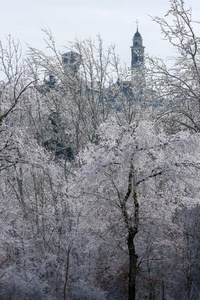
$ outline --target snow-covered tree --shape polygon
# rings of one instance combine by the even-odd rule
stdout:
[[[114,281],[113,276],[117,276],[117,269],[128,264],[129,271],[127,270],[129,280],[128,289],[128,299],[140,299],[145,296],[140,294],[139,282],[138,278],[145,269],[143,265],[150,246],[148,236],[153,250],[154,255],[151,260],[161,259],[161,244],[166,243],[166,247],[171,247],[167,243],[167,231],[175,232],[176,228],[172,221],[172,216],[175,209],[184,203],[192,205],[198,202],[199,192],[199,178],[197,170],[199,169],[199,135],[190,135],[182,132],[174,136],[168,137],[162,132],[157,132],[151,124],[143,121],[131,126],[120,126],[115,122],[110,121],[101,125],[98,130],[99,138],[99,145],[90,144],[79,156],[79,161],[82,165],[81,170],[77,172],[76,179],[70,183],[69,191],[74,198],[73,202],[76,208],[80,210],[80,231],[88,232],[88,250],[91,254],[104,248],[105,261],[107,266],[101,276],[103,281]],[[168,261],[168,257],[163,257],[164,261]],[[94,275],[95,269],[89,271]],[[164,284],[164,280],[160,285]]]
[[[173,272],[171,272],[171,276],[172,280],[170,284],[171,284],[171,294],[172,298],[179,299],[198,299],[199,297],[200,286],[199,273],[199,264],[200,246],[198,237],[199,237],[200,224],[199,219],[199,204],[193,206],[185,206],[175,212],[173,218],[174,223],[180,228],[180,233],[176,236],[177,242],[178,240],[176,251],[171,258],[171,265],[174,265]]]
[[[41,107],[45,107],[46,115],[40,114],[42,122],[46,124],[45,118],[49,120],[48,128],[45,135],[50,137],[48,141],[46,137],[44,143],[51,148],[55,148],[55,152],[64,152],[65,149],[71,149],[72,157],[78,153],[79,149],[85,146],[87,142],[98,142],[98,138],[96,134],[97,129],[101,123],[108,119],[115,114],[121,123],[131,123],[133,120],[143,118],[147,108],[151,105],[152,94],[145,84],[144,76],[139,75],[144,80],[134,80],[134,76],[125,67],[121,68],[119,58],[116,54],[114,45],[104,49],[103,42],[100,36],[97,36],[96,40],[89,38],[82,41],[76,40],[71,43],[64,54],[57,50],[55,42],[50,32],[45,31],[47,38],[46,43],[52,54],[48,55],[41,51],[30,47],[29,52],[30,64],[35,66],[36,73],[40,72],[47,73],[47,77],[44,84],[38,86],[38,91],[41,91],[42,103]],[[37,77],[42,75],[34,75]]]
[[[152,83],[156,92],[155,95],[163,105],[160,112],[159,119],[165,120],[165,125],[170,132],[176,131],[185,128],[189,129],[195,132],[199,132],[200,125],[199,121],[200,87],[200,40],[198,33],[200,22],[192,19],[192,10],[185,8],[184,0],[171,0],[170,2],[171,6],[164,18],[158,17],[154,17],[152,18],[161,28],[165,40],[169,41],[175,51],[174,56],[169,62],[165,62],[157,58],[149,58],[150,68],[150,72],[152,76]]]
[[[19,42],[15,42],[13,38],[10,35],[7,40],[7,45],[4,46],[0,41],[0,74],[1,78],[0,85],[0,126],[4,119],[15,109],[17,104],[22,100],[23,96],[26,91],[35,81],[31,75],[31,73],[29,69],[26,65],[22,57],[22,51]]]

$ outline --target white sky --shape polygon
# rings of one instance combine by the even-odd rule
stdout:
[[[138,18],[139,24],[139,31],[142,35],[145,51],[151,55],[160,56],[164,58],[172,54],[167,42],[162,41],[162,37],[159,26],[150,20],[149,15],[163,17],[169,8],[169,0],[0,0],[0,39],[4,42],[6,37],[10,34],[16,39],[19,39],[24,47],[26,43],[30,45],[44,50],[44,34],[41,30],[42,27],[51,30],[55,39],[57,46],[61,51],[65,51],[63,47],[76,38],[83,39],[87,37],[95,38],[96,34],[100,34],[104,42],[105,47],[111,44],[115,44],[117,54],[121,57],[121,61],[130,66],[131,55],[130,54],[130,47],[132,43],[132,38],[136,30],[136,21]],[[186,8],[192,7],[193,18],[200,21],[200,0],[185,0]]]

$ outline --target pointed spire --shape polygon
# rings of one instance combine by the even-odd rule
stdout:
[[[138,23],[139,23],[137,18],[136,23],[137,31],[138,33]]]

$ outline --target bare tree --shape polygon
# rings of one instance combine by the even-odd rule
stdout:
[[[169,63],[166,63],[160,59],[155,59],[149,58],[150,68],[149,70],[152,76],[151,80],[156,92],[154,96],[159,98],[161,106],[159,108],[160,112],[159,119],[166,120],[165,124],[169,131],[178,130],[182,128],[186,128],[199,133],[200,127],[200,73],[199,69],[200,63],[200,39],[196,33],[199,27],[200,22],[192,19],[192,12],[190,9],[186,9],[183,0],[170,0],[171,7],[164,18],[158,17],[154,17],[152,18],[161,28],[165,40],[169,41],[176,53]]]
[[[22,51],[20,47],[20,43],[13,40],[10,35],[7,40],[7,46],[4,48],[2,43],[0,43],[0,74],[2,78],[0,89],[0,124],[2,124],[2,121],[13,111],[25,92],[34,82],[33,78],[31,78],[30,73],[26,67],[24,62],[22,58]]]

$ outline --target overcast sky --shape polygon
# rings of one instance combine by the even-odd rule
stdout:
[[[95,37],[98,33],[102,36],[105,46],[112,44],[116,44],[116,52],[121,57],[121,61],[126,63],[129,67],[130,63],[130,47],[132,43],[132,38],[136,30],[136,21],[138,18],[139,24],[139,31],[142,35],[145,51],[151,55],[159,56],[164,58],[171,55],[171,50],[167,43],[163,41],[159,26],[152,21],[149,15],[154,16],[164,16],[169,7],[169,0],[71,0],[0,0],[0,38],[4,43],[5,37],[10,34],[16,39],[20,40],[23,46],[27,43],[37,48],[44,49],[44,35],[40,28],[51,29],[58,48],[63,52],[65,46],[76,38],[83,39],[87,37]],[[196,20],[200,20],[200,0],[185,0],[186,6],[188,8],[192,7],[193,16]]]

